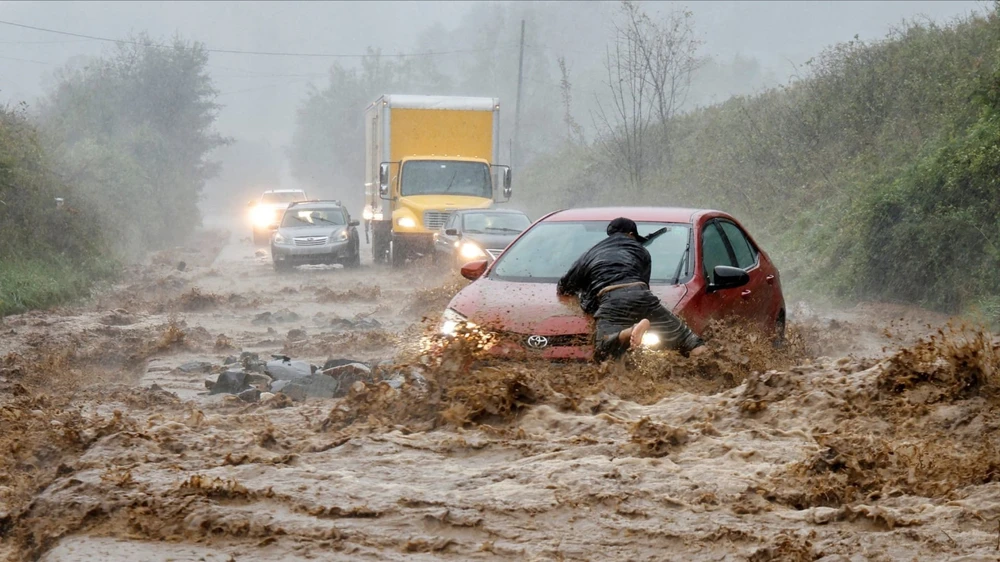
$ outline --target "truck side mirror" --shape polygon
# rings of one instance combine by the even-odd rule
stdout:
[[[512,194],[512,189],[509,187],[505,187],[503,191],[503,192],[505,199],[510,199]]]
[[[380,196],[384,198],[388,196],[389,186],[389,164],[386,162],[382,162],[379,167],[379,188]]]
[[[505,167],[503,173],[503,185],[505,193],[506,194],[510,192],[511,182],[511,170],[509,167]],[[509,197],[509,195],[506,196]]]

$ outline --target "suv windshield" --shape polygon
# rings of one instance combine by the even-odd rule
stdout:
[[[504,234],[517,234],[530,227],[530,221],[526,215],[514,213],[485,213],[465,213],[463,219],[463,231],[467,233]]]
[[[270,192],[262,194],[261,202],[265,204],[280,203],[287,203],[306,200],[306,194],[302,191],[289,191],[285,192]]]
[[[552,221],[537,224],[506,250],[498,260],[490,276],[502,280],[529,282],[557,282],[569,269],[575,260],[595,244],[607,236],[606,229],[609,221],[594,221],[560,222]],[[668,227],[667,231],[653,240],[647,247],[652,259],[651,270],[651,282],[668,283],[672,281],[689,239],[690,225],[670,223],[638,222],[639,234],[646,236],[663,227]]]
[[[489,168],[484,163],[472,162],[433,160],[408,161],[403,165],[402,175],[401,194],[404,196],[438,194],[466,195],[487,198],[492,198]]]
[[[322,226],[341,226],[347,224],[343,210],[339,208],[311,209],[297,209],[293,208],[285,212],[282,220],[281,227]]]

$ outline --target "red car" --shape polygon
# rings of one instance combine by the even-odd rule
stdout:
[[[668,230],[647,245],[652,259],[651,290],[700,335],[713,319],[736,316],[749,320],[780,339],[785,329],[785,308],[778,271],[766,254],[734,217],[720,211],[677,208],[616,207],[561,210],[541,218],[514,240],[490,265],[485,260],[467,263],[461,273],[473,282],[454,296],[442,318],[441,332],[450,335],[464,321],[498,336],[491,353],[512,356],[537,356],[550,359],[589,359],[592,355],[592,320],[580,308],[576,299],[558,299],[555,284],[581,254],[606,236],[606,227],[612,219],[622,216],[634,219],[643,237],[665,226]]]

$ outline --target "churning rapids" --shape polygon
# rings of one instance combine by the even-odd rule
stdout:
[[[1000,553],[1000,371],[1000,350],[991,336],[922,311],[876,304],[836,312],[794,304],[789,345],[779,352],[749,333],[730,330],[711,338],[712,355],[694,360],[646,354],[630,369],[514,363],[479,366],[460,346],[421,361],[416,343],[463,280],[409,271],[403,275],[367,265],[359,270],[311,268],[277,276],[267,255],[236,234],[207,230],[193,249],[164,252],[83,306],[5,318],[0,326],[0,553],[7,560],[75,561],[452,559],[457,560],[995,560]],[[251,391],[248,396],[206,390],[230,361],[252,362],[251,352],[266,362],[275,353],[321,367],[338,358],[382,364],[323,397]]]

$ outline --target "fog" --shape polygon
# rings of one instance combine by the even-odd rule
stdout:
[[[328,68],[335,63],[353,69],[370,46],[386,55],[422,54],[411,58],[446,75],[451,86],[435,93],[500,96],[505,107],[502,112],[504,159],[508,156],[512,132],[519,20],[526,19],[524,97],[540,107],[560,105],[558,56],[566,59],[573,90],[572,112],[589,140],[593,132],[592,110],[605,91],[604,48],[610,36],[610,18],[617,3],[315,2],[0,2],[0,21],[90,37],[86,38],[0,24],[0,101],[11,105],[23,101],[31,105],[55,85],[54,73],[66,63],[80,64],[107,51],[115,40],[141,31],[162,42],[175,37],[202,42],[211,52],[208,69],[219,95],[217,130],[233,142],[216,154],[223,167],[205,191],[208,200],[242,182],[302,186],[290,169],[287,153],[296,125],[295,114],[310,91],[326,88]],[[982,2],[830,2],[798,3],[776,2],[719,2],[690,4],[696,33],[701,42],[698,54],[714,62],[695,76],[687,107],[717,103],[732,95],[757,92],[805,72],[803,64],[826,46],[853,38],[877,39],[905,19],[925,17],[942,23],[982,7]],[[534,130],[528,124],[521,147],[525,163],[554,143],[549,130]],[[338,173],[337,186],[304,185],[333,192],[324,195],[353,198],[350,185],[360,185],[359,167]],[[651,14],[685,6],[680,3],[643,3]],[[525,107],[525,119],[541,129],[552,129],[529,107]],[[475,59],[483,47],[490,48],[490,59]],[[364,107],[356,108],[359,121]]]

